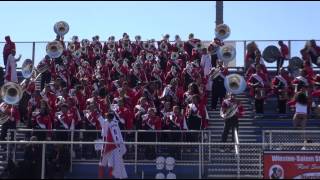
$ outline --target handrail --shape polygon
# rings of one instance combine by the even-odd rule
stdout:
[[[277,39],[265,40],[261,39],[263,40],[240,40],[242,39],[236,40],[227,40],[223,42],[249,42],[253,41],[257,42],[261,42],[278,41],[280,40],[285,41],[308,41],[312,39],[312,38],[309,39],[298,39],[300,40],[294,39],[289,39],[291,40],[285,39],[287,40],[281,39]],[[15,41],[15,43],[47,43],[52,41]],[[213,40],[200,40],[203,42],[207,42],[207,41],[211,42]],[[147,42],[147,40],[141,40],[141,42]],[[109,41],[100,41],[102,43],[107,42]],[[185,42],[189,40],[181,40],[181,41]],[[2,41],[0,42],[1,44],[4,43],[2,44],[6,43]],[[117,42],[121,39],[117,39],[119,40],[115,40],[115,42]],[[158,42],[162,40],[157,40],[154,42]],[[315,39],[313,40],[318,41],[320,41],[320,38],[319,40]],[[131,42],[132,42],[136,41],[132,39]],[[63,41],[66,42],[73,42],[71,41]],[[168,41],[171,42],[176,42],[174,41]]]
[[[10,129],[7,131],[14,132],[28,132],[32,131],[37,132],[101,132],[101,130],[95,130],[77,129],[73,130],[67,129],[69,130],[58,129],[54,129],[50,130],[46,129],[30,129],[22,128],[19,128],[15,129]],[[164,132],[162,133],[171,132],[186,132],[195,133],[200,132],[198,133],[206,132],[210,133],[212,131],[208,130],[121,130],[121,132]]]
[[[239,155],[239,143],[240,145],[239,140],[238,133],[236,127],[234,131],[235,143],[235,154],[238,155]]]

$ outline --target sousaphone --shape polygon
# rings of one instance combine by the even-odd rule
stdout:
[[[216,38],[217,38],[221,40],[225,40],[224,39],[228,38],[231,32],[229,26],[225,24],[220,24],[215,28],[215,32]]]
[[[225,79],[224,84],[227,91],[228,92],[232,94],[240,94],[244,92],[246,88],[246,82],[243,76],[242,76],[238,74],[229,74]],[[221,108],[220,112],[220,116],[224,119],[227,119],[233,116],[237,113],[238,109],[238,105],[237,104],[233,104],[232,106],[228,108],[226,112],[223,112]]]
[[[274,46],[275,45],[271,45],[267,47],[263,50],[262,56],[266,62],[271,63],[275,62],[276,61],[280,58],[281,54],[281,53],[278,47]]]
[[[236,55],[236,51],[235,47],[229,44],[226,44],[220,47],[219,48],[217,52],[217,54],[218,58],[224,62],[224,64],[228,64],[230,62],[234,59]]]
[[[53,42],[49,42],[46,47],[46,51],[48,56],[51,58],[58,58],[62,55],[63,51],[63,47],[61,43],[62,42],[56,41],[51,41]]]
[[[54,32],[58,35],[62,37],[69,32],[69,27],[68,23],[67,23],[64,21],[60,21],[56,23],[55,22],[54,28]]]
[[[15,105],[21,100],[23,93],[22,87],[18,84],[13,82],[7,82],[1,87],[1,91],[0,91],[3,101],[9,104]]]
[[[31,78],[33,74],[33,68],[34,70],[33,61],[31,59],[27,59],[23,62],[21,70],[22,74],[23,77],[27,79]]]

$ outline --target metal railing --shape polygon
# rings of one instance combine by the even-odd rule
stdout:
[[[16,44],[17,54],[22,54],[24,59],[28,58],[32,59],[37,64],[46,54],[46,46],[48,42],[49,41],[35,41],[33,42],[15,42]],[[244,61],[247,49],[246,48],[247,44],[252,41],[255,41],[261,51],[269,45],[276,45],[277,47],[278,40],[230,40],[224,42],[229,43],[235,43],[237,54],[236,61],[234,67],[243,67],[244,63]],[[304,48],[305,42],[308,40],[283,40],[284,43],[288,45],[289,51],[289,57],[292,57],[297,56],[301,57],[300,52],[300,50]],[[211,41],[205,40],[203,41],[202,41],[204,45],[205,46],[209,45]],[[267,67],[276,67],[275,63],[271,63],[273,64],[266,64]],[[0,42],[0,49],[3,49],[4,43],[5,42]],[[18,67],[21,67],[22,63],[23,62],[18,62]],[[316,40],[317,44],[320,44],[320,40]],[[285,62],[284,66],[286,66],[287,62]],[[106,41],[100,41],[103,43]]]
[[[186,135],[191,134],[195,134],[199,135],[199,142],[203,143],[206,142],[211,142],[211,131],[205,130],[121,130],[122,133],[126,135],[127,134],[134,134],[134,141],[130,141],[133,142],[139,142],[138,137],[143,133],[148,133],[153,134],[155,133],[161,135],[171,133],[181,133],[181,137],[180,142],[184,140]],[[70,142],[76,142],[74,138],[75,137],[75,133],[79,133],[80,137],[84,135],[80,133],[99,133],[102,131],[100,130],[87,130],[83,129],[77,130],[64,130],[54,129],[50,130],[34,129],[9,129],[7,135],[7,140],[9,143],[11,133],[13,133],[14,138],[13,136],[14,141],[17,141],[17,137],[18,133],[25,133],[32,132],[30,133],[39,132],[44,132],[46,133],[50,132],[54,133],[63,132],[69,133],[68,134],[70,138]],[[134,161],[133,159],[135,172],[137,172],[138,154],[138,146],[136,143],[134,146]],[[71,164],[70,168],[70,172],[72,172],[73,158],[73,156],[74,148],[72,143],[70,146],[70,160]],[[16,144],[15,144],[11,151],[13,152],[12,156],[14,161],[16,160],[16,148],[17,150]],[[198,153],[204,153],[204,147],[200,145],[199,144],[199,149]],[[9,144],[7,144],[7,161],[9,157],[10,149]],[[208,159],[212,158],[211,157],[211,150],[209,147],[207,151],[208,153]],[[203,156],[199,156],[199,160],[200,162],[204,162],[204,160]],[[154,143],[158,143],[160,141],[157,135]],[[198,169],[202,171],[203,167],[201,168]],[[124,140],[126,141],[125,137],[124,135]]]
[[[262,178],[262,167],[263,165],[262,156],[265,150],[270,150],[275,151],[278,149],[266,149],[270,145],[267,143],[240,143],[239,146],[241,146],[239,159],[241,163],[236,169],[226,169],[229,171],[234,170],[239,173],[233,175],[229,173],[222,175],[218,175],[215,177],[238,177],[236,178],[249,177]],[[42,145],[41,178],[44,179],[45,177],[45,171],[46,149],[47,145],[61,144],[64,145],[76,145],[83,144],[87,145],[102,144],[112,144],[114,143],[100,142],[77,142],[45,141],[0,141],[0,145],[4,144],[15,145],[38,144]],[[178,142],[180,143],[172,142],[157,142],[156,144],[160,146],[189,146],[193,146],[198,147],[201,153],[201,146],[220,147],[231,145],[235,147],[236,143],[206,143],[202,142],[192,143],[188,143]],[[320,143],[304,144],[306,143],[271,143],[275,147],[280,145],[289,149],[305,147],[312,148],[320,148]],[[206,168],[207,169],[216,164],[205,163],[201,161],[202,157],[206,154],[199,153],[199,159],[198,164],[199,170],[198,174],[199,174],[198,178],[206,178],[202,168]],[[125,145],[146,145],[151,146],[155,144],[155,142],[124,142]],[[258,162],[254,165],[253,161]],[[252,166],[252,169],[247,168]],[[255,156],[253,158],[248,156]],[[179,163],[175,164],[178,165]],[[143,163],[140,164],[143,165]]]

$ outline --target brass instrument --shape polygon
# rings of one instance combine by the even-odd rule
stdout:
[[[31,59],[27,59],[23,62],[21,70],[22,74],[23,77],[27,79],[30,78],[31,78],[31,75],[32,77],[34,67],[33,66],[33,61]]]
[[[148,50],[150,49],[150,45],[149,42],[143,42],[142,47],[143,45],[143,49]]]
[[[62,37],[69,32],[69,25],[64,21],[60,21],[56,23],[55,22],[54,28],[54,32],[58,35]]]
[[[69,43],[68,45],[68,49],[70,52],[74,52],[76,49],[75,43],[71,42],[73,43]]]
[[[224,113],[221,107],[220,111],[220,115],[223,119],[227,119],[230,118],[236,114],[238,110],[238,106],[237,104],[233,104],[232,106],[228,108]]]
[[[160,45],[160,50],[166,52],[168,51],[168,45],[164,42],[163,41]]]
[[[218,58],[224,62],[224,64],[227,64],[235,58],[236,54],[236,50],[234,46],[226,44],[221,47],[219,47],[217,54]]]
[[[171,59],[174,60],[178,59],[179,55],[177,52],[172,52],[171,55]]]
[[[90,41],[87,39],[83,39],[81,42],[82,47],[86,47],[90,45]]]
[[[116,47],[115,42],[109,42],[108,45],[108,49],[113,50],[115,50]]]
[[[49,42],[46,47],[46,51],[48,56],[51,58],[58,58],[62,55],[63,51],[63,47],[61,43],[62,42],[56,41],[51,41],[53,42]]]
[[[100,47],[96,46],[95,48],[94,46],[94,54],[97,55],[95,56],[100,55],[101,51]]]
[[[136,37],[135,35],[135,40],[139,42],[141,41],[141,37],[142,36],[138,35]]]
[[[246,82],[243,76],[242,76],[238,74],[231,74],[227,76],[226,77],[224,81],[224,85],[227,91],[233,94],[240,94],[245,91],[246,87]]]
[[[78,60],[81,56],[81,50],[77,50],[72,53],[73,57],[77,58]]]
[[[21,86],[19,84],[12,82],[7,82],[1,87],[1,91],[0,91],[3,101],[7,103],[8,104],[16,105],[21,99],[23,95],[23,91]]]
[[[275,45],[271,45],[267,47],[263,50],[262,56],[266,62],[271,63],[272,63],[278,60],[281,55],[281,53],[278,47],[274,46]]]
[[[176,46],[179,50],[180,51],[184,51],[184,42],[180,41],[179,40],[176,44]]]
[[[225,24],[220,24],[215,28],[215,32],[216,38],[217,38],[221,40],[223,40],[227,38],[228,38],[231,33],[229,26]]]
[[[146,54],[146,59],[149,61],[153,60],[153,54],[149,53]]]

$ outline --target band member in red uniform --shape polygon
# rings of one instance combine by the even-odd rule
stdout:
[[[112,178],[123,179],[128,178],[126,170],[123,161],[122,156],[127,152],[119,126],[114,114],[109,112],[110,113],[106,114],[106,119],[105,119],[101,116],[99,117],[99,121],[101,125],[102,130],[102,134],[101,135],[103,138],[104,142],[113,143],[111,144],[104,144],[103,149],[101,155],[101,159],[99,163],[99,171],[98,175],[100,179],[104,178],[104,174],[105,168],[108,164],[108,170],[110,178]]]
[[[255,73],[256,67],[258,65],[260,65],[261,69],[262,69],[263,73],[267,75],[268,73],[266,66],[263,64],[263,60],[262,60],[260,51],[256,51],[255,59],[254,63],[251,64],[247,70],[245,75],[246,79],[250,78],[251,75]]]
[[[286,72],[283,67],[282,69],[281,67],[280,73],[276,76],[273,78],[272,83],[273,89],[272,87],[274,94],[278,95],[277,96],[278,102],[278,110],[279,114],[285,114],[286,112],[286,107],[287,101],[289,98],[289,90],[290,92],[289,86],[290,80],[286,79]]]
[[[148,103],[148,101],[146,97],[142,97],[138,100],[138,104],[137,104],[134,109],[135,119],[135,125],[136,129],[142,129],[142,116],[147,113],[148,109],[152,106]]]
[[[183,93],[184,93],[182,88],[180,86],[179,88],[178,80],[179,79],[175,78],[171,80],[170,84],[165,87],[162,94],[160,98],[160,100],[169,101],[173,104],[175,105],[183,103]]]
[[[278,40],[278,44],[280,47],[281,56],[277,61],[277,72],[279,72],[281,67],[282,67],[285,60],[288,59],[289,59],[289,49],[287,45],[285,44],[284,43],[284,42],[280,40],[279,42]]]
[[[30,80],[31,79],[26,79],[21,83],[22,85],[23,90],[26,90],[23,92],[23,96],[19,103],[19,112],[21,115],[21,122],[27,123],[28,119],[27,106],[32,94],[35,92],[35,82]]]
[[[50,109],[50,113],[53,119],[55,117],[55,113],[57,109],[56,105],[57,97],[52,91],[51,93],[51,86],[48,84],[47,84],[40,94],[41,95],[43,100],[45,100],[48,104]]]
[[[119,127],[123,126],[123,129],[126,130],[132,130],[134,125],[133,123],[134,117],[133,112],[132,112],[126,107],[125,106],[125,102],[123,98],[121,98],[118,100],[118,104],[113,104],[113,111],[114,111],[117,118],[120,122],[119,123]],[[123,125],[120,125],[121,124]]]
[[[154,132],[151,131],[156,130],[160,130],[162,129],[162,125],[161,118],[155,114],[157,112],[156,108],[149,108],[147,114],[143,115],[142,118],[142,129],[144,130],[148,130],[151,132],[146,132],[141,134],[142,139],[142,142],[156,142],[156,137],[158,133]],[[149,145],[142,147],[145,151],[146,155],[146,158],[150,160],[155,158],[156,157],[155,150],[155,146]]]
[[[15,105],[11,105],[4,102],[3,101],[0,105],[0,109],[2,112],[2,113],[6,115],[6,119],[4,123],[2,124],[1,131],[0,140],[3,141],[4,141],[7,134],[8,129],[16,129],[16,126],[20,119],[20,115],[18,109]],[[11,135],[11,140],[13,140],[13,132]]]
[[[5,40],[6,42],[3,49],[3,58],[5,67],[6,69],[7,64],[7,60],[9,55],[10,55],[12,50],[15,49],[16,49],[15,43],[12,40],[11,42],[10,36],[5,36]]]
[[[307,87],[309,92],[312,85],[312,77],[308,76],[307,72],[304,68],[302,71],[301,69],[300,76],[296,77],[292,82],[292,84],[295,88],[295,93],[299,91],[303,87]],[[310,95],[310,92],[309,93]]]
[[[266,97],[266,89],[268,86],[267,82],[267,78],[266,76],[261,69],[261,65],[257,65],[256,69],[256,73],[251,75],[247,82],[247,84],[250,89],[250,93],[251,97],[254,97],[255,101],[255,108],[257,116],[259,116],[263,114],[264,112],[264,101]]]
[[[46,101],[42,100],[41,99],[40,105],[40,109],[35,109],[32,113],[32,121],[33,123],[32,128],[34,129],[51,130],[53,121],[51,117],[49,111],[50,113],[49,107]],[[50,140],[51,138],[52,133],[50,131],[48,132],[34,132],[34,134],[32,134],[38,138],[38,139],[43,141],[47,139],[47,136]]]
[[[215,110],[219,99],[221,104],[224,98],[225,98],[226,92],[225,86],[224,83],[225,78],[228,74],[228,70],[227,67],[224,66],[222,61],[220,60],[218,60],[218,66],[214,68],[212,68],[210,73],[209,76],[211,81],[212,79],[212,105],[211,103],[212,110]]]
[[[239,101],[238,101],[232,93],[228,93],[227,97],[223,102],[221,108],[221,112],[223,112],[223,117],[222,117],[225,123],[221,141],[222,142],[224,143],[228,141],[227,140],[229,134],[230,128],[232,131],[232,140],[234,143],[235,139],[235,135],[234,131],[237,130],[238,132],[239,124],[238,120],[243,114],[243,108]],[[220,150],[224,151],[223,149]]]
[[[68,105],[66,104],[62,104],[60,108],[61,110],[61,111],[56,113],[55,123],[55,127],[56,129],[67,130],[74,130],[75,124],[75,118],[73,115],[69,114],[68,113]],[[69,136],[68,137],[69,133],[67,132],[59,132],[57,133],[56,134],[56,139],[59,141],[67,141]]]

